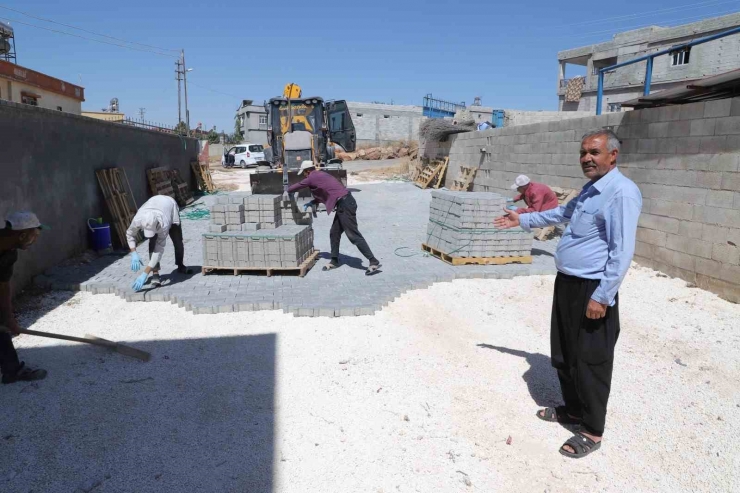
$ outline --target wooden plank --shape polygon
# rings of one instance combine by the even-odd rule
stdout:
[[[298,266],[294,267],[240,267],[236,268],[232,267],[204,266],[202,268],[202,272],[204,275],[217,270],[229,271],[233,271],[234,275],[238,275],[242,272],[264,272],[268,278],[270,277],[276,272],[280,273],[297,272],[300,277],[304,277],[307,273],[315,264],[318,259],[320,253],[318,249],[314,249],[314,250],[305,261]]]
[[[449,161],[449,157],[445,157],[443,164],[439,172],[438,171],[438,176],[437,181],[434,187],[435,189],[439,189],[448,166]]]
[[[425,244],[422,244],[422,249],[431,255],[453,266],[474,264],[475,265],[501,265],[513,263],[529,264],[533,261],[532,256],[506,257],[454,257]]]

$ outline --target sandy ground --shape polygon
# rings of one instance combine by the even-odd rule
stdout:
[[[79,335],[90,333],[152,351],[152,362],[142,363],[96,348],[24,336],[16,339],[22,357],[51,371],[45,382],[0,386],[0,492],[149,492],[172,491],[225,492],[390,492],[531,491],[535,492],[632,491],[740,491],[740,452],[735,440],[740,430],[740,391],[736,382],[740,369],[740,306],[647,269],[633,266],[620,292],[622,332],[619,339],[605,440],[601,450],[580,462],[562,457],[556,450],[571,434],[563,427],[535,419],[537,406],[558,403],[557,379],[549,364],[549,319],[553,277],[458,281],[408,293],[375,316],[340,319],[294,318],[279,311],[196,316],[167,303],[127,303],[113,296],[58,292],[27,301],[21,321],[34,329]]]

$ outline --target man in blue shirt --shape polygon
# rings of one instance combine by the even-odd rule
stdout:
[[[580,431],[560,448],[560,453],[573,458],[584,457],[600,447],[609,397],[615,345],[619,334],[618,290],[630,265],[634,253],[637,224],[642,204],[641,194],[637,186],[616,168],[620,145],[618,138],[609,128],[588,132],[583,138],[580,153],[580,165],[585,176],[590,180],[575,199],[557,209],[520,215],[505,208],[506,215],[493,221],[497,228],[520,227],[526,230],[569,222],[557,249],[555,259],[558,272],[555,283],[551,325],[551,362],[557,370],[565,405],[538,411],[538,418],[548,421],[580,425]]]

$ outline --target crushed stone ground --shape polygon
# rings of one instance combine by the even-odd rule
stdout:
[[[556,450],[571,435],[567,429],[535,419],[537,407],[560,402],[555,372],[549,365],[549,323],[553,275],[503,280],[463,280],[408,293],[376,315],[349,319],[295,318],[277,311],[196,316],[167,303],[127,303],[111,295],[54,292],[26,303],[21,321],[32,329],[79,335],[89,333],[151,351],[153,360],[144,364],[97,348],[25,336],[15,339],[23,359],[50,370],[46,381],[0,387],[0,492],[201,492],[390,492],[529,491],[541,492],[626,491],[740,491],[739,419],[740,405],[740,306],[645,268],[633,267],[620,292],[622,330],[618,344],[605,441],[601,450],[581,461],[565,459]]]

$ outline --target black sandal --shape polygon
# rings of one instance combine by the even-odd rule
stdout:
[[[595,442],[590,438],[579,432],[565,442],[558,451],[562,454],[567,457],[576,459],[585,457],[591,453],[599,449],[601,445],[601,442]],[[571,447],[576,452],[574,453],[563,449],[566,445]]]
[[[581,418],[573,418],[568,415],[565,406],[558,406],[556,407],[550,407],[536,411],[536,415],[539,419],[550,422],[555,422],[566,425],[581,424]],[[545,413],[540,414],[541,410]]]

